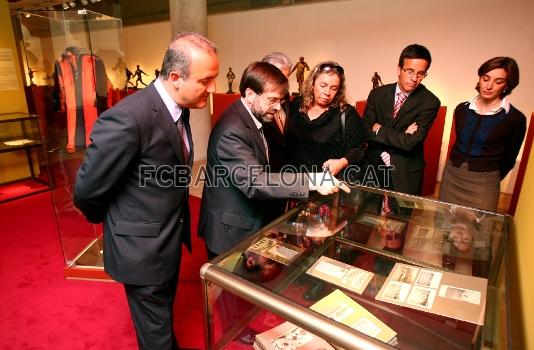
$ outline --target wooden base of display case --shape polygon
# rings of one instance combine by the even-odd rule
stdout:
[[[65,278],[70,279],[97,280],[112,282],[114,280],[104,271],[103,260],[103,243],[102,238],[98,238],[93,241],[83,250],[80,253],[65,269]]]

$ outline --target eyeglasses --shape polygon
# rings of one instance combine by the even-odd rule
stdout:
[[[344,69],[340,66],[336,64],[326,63],[324,63],[319,66],[318,70],[324,72],[334,71],[341,75],[344,75]]]
[[[272,97],[266,97],[264,96],[260,93],[255,93],[262,98],[264,98],[268,103],[269,108],[272,107],[277,104],[283,105],[285,103],[285,99],[280,99]]]
[[[426,72],[416,72],[412,69],[410,69],[400,68],[410,77],[418,76],[416,77],[419,79],[423,79],[429,74],[425,71]]]

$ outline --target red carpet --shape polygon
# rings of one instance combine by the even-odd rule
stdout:
[[[137,349],[137,343],[122,285],[115,283],[67,280],[63,276],[64,262],[56,226],[50,192],[40,194],[6,203],[0,205],[0,246],[2,250],[0,257],[0,349],[6,350],[91,349]],[[199,269],[206,260],[204,244],[196,238],[198,218],[199,199],[191,197],[193,224],[193,256],[184,251],[180,281],[175,308],[175,332],[182,347],[203,348],[202,318]]]
[[[46,191],[49,187],[33,179],[28,179],[30,180],[18,181],[8,185],[4,185],[0,186],[0,203],[11,200],[21,197],[29,195],[34,193]]]

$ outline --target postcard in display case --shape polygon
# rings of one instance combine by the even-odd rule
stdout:
[[[259,350],[284,350],[288,349],[301,350],[334,350],[334,348],[327,342],[321,338],[289,322],[284,322],[278,326],[255,336],[255,341],[253,345],[254,349]]]
[[[487,279],[453,273],[421,268],[397,262],[376,297],[377,300],[391,303],[448,317],[472,323],[483,325],[487,285]]]
[[[307,271],[308,274],[356,293],[362,294],[365,289],[372,278],[374,274],[365,270],[352,266],[325,256],[321,256]]]

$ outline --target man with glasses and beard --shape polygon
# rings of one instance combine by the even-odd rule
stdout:
[[[426,76],[431,63],[431,56],[429,50],[423,46],[416,44],[412,44],[405,48],[400,55],[397,70],[398,82],[378,87],[370,92],[363,118],[366,130],[368,146],[366,155],[370,163],[378,170],[377,165],[392,167],[392,171],[386,172],[377,172],[382,186],[399,192],[420,195],[422,190],[424,163],[423,143],[437,115],[440,105],[440,100],[420,83]],[[392,176],[388,179],[384,179],[387,174]]]
[[[269,209],[266,200],[276,198],[306,198],[313,189],[322,194],[329,194],[337,191],[341,183],[327,173],[300,174],[296,173],[269,173],[269,148],[263,133],[263,124],[272,122],[276,113],[280,110],[288,91],[288,80],[278,68],[266,62],[253,62],[245,69],[239,87],[241,99],[236,101],[224,112],[212,131],[208,145],[206,179],[203,192],[200,214],[199,233],[205,240],[209,259],[227,251],[245,238],[265,225],[265,214]]]

